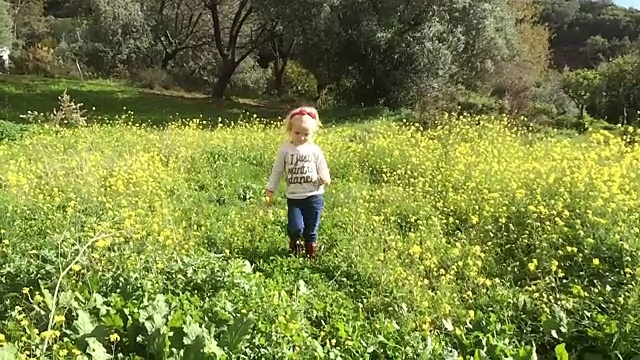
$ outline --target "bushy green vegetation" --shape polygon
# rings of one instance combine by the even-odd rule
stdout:
[[[301,98],[322,108],[335,107],[385,106],[393,110],[418,108],[427,117],[459,107],[479,115],[489,111],[527,117],[537,124],[581,131],[598,122],[631,124],[635,122],[639,98],[623,88],[633,89],[636,84],[619,80],[637,77],[628,64],[636,60],[640,30],[639,10],[622,8],[608,1],[578,0],[524,0],[515,2],[502,0],[422,2],[337,0],[329,3],[323,0],[304,0],[292,5],[272,0],[226,0],[222,2],[197,0],[130,0],[104,1],[12,0],[0,2],[0,7],[10,7],[0,30],[0,37],[12,40],[10,73],[60,78],[91,79],[117,79],[155,90],[196,91],[216,99],[232,96],[255,97]],[[579,89],[562,81],[567,70],[601,68],[606,66],[606,89],[598,89],[588,103],[571,104],[577,91],[583,93],[591,89]],[[302,13],[305,20],[292,23]]]

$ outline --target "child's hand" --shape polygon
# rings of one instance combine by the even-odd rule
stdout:
[[[319,175],[318,180],[319,185],[329,185],[330,183],[330,178],[322,176],[320,176]]]
[[[268,206],[273,204],[273,197],[274,193],[272,191],[268,190],[266,190],[266,196],[265,200]]]

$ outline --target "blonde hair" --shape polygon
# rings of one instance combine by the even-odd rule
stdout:
[[[312,121],[315,125],[314,132],[318,130],[321,124],[318,111],[313,107],[307,106],[303,106],[292,110],[287,115],[284,121],[284,126],[286,134],[290,134],[292,130],[292,120],[307,121]]]

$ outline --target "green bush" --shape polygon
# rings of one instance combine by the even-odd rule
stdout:
[[[457,104],[461,112],[478,115],[502,114],[508,112],[508,105],[506,102],[490,96],[468,91],[463,91],[458,94]]]
[[[314,76],[307,70],[295,61],[290,61],[287,66],[285,76],[285,83],[290,94],[307,99],[314,99],[317,95],[317,82]]]
[[[26,133],[30,126],[26,125],[17,124],[3,120],[0,120],[0,142],[5,141],[11,141],[16,140],[22,137],[24,133]]]
[[[171,89],[174,85],[172,78],[167,72],[162,69],[155,67],[139,70],[134,72],[132,80],[136,85],[151,89]]]
[[[271,75],[268,70],[260,68],[257,62],[252,58],[248,56],[238,67],[232,77],[229,86],[229,93],[238,96],[250,96],[263,94],[267,88],[268,80]]]
[[[509,112],[509,106],[506,101],[487,95],[467,90],[461,87],[451,87],[442,91],[428,95],[422,98],[417,105],[418,117],[423,124],[430,126],[436,124],[441,118],[442,113],[456,114],[483,115],[495,115],[504,114]]]

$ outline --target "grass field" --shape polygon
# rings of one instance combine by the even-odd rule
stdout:
[[[209,122],[213,121],[235,119],[242,115],[256,115],[260,117],[273,119],[284,115],[288,109],[298,105],[292,102],[259,100],[239,97],[232,97],[223,102],[213,101],[203,94],[161,90],[154,90],[130,87],[114,81],[102,80],[85,81],[62,79],[55,80],[28,76],[2,76],[0,83],[0,119],[20,123],[25,121],[20,117],[29,111],[48,112],[59,105],[59,96],[65,91],[95,119],[111,119],[131,113],[135,113],[134,123],[160,126],[171,123],[173,119],[182,118],[194,119],[199,118]],[[342,122],[353,121],[383,113],[382,109],[333,109],[323,112],[325,119]]]
[[[629,359],[640,354],[639,291],[640,150],[605,132],[588,133],[580,139],[529,136],[509,129],[500,119],[467,118],[424,133],[414,126],[381,117],[364,122],[327,125],[317,139],[325,151],[335,181],[328,190],[320,237],[321,250],[317,261],[289,257],[285,234],[286,210],[281,191],[273,208],[265,205],[262,191],[283,132],[261,114],[247,123],[230,123],[214,129],[196,120],[154,128],[137,125],[138,112],[159,124],[176,111],[187,120],[205,111],[218,111],[201,98],[192,106],[180,99],[162,101],[141,97],[129,103],[133,113],[115,123],[67,130],[38,126],[17,140],[0,142],[0,341],[0,358],[77,359],[82,354],[94,359],[238,359],[247,358],[438,359],[531,358]],[[94,100],[88,93],[84,101],[106,116],[114,115],[122,100],[107,94]],[[30,104],[16,85],[14,95],[5,95],[14,112]],[[53,107],[62,85],[32,83],[38,93],[51,86]]]
[[[210,99],[201,94],[165,91],[155,91],[130,87],[117,82],[102,80],[83,81],[62,79],[55,80],[34,77],[14,76],[3,76],[0,86],[0,102],[3,106],[0,117],[16,122],[21,122],[20,116],[28,111],[47,112],[58,106],[58,97],[65,89],[76,102],[83,103],[85,109],[95,117],[111,118],[130,112],[136,113],[135,121],[158,125],[164,124],[172,117],[196,118],[201,117],[209,119],[238,117],[242,112],[254,113],[267,117],[281,115],[283,110],[281,104],[272,105],[264,102],[250,101],[246,99],[236,99],[213,105]]]

